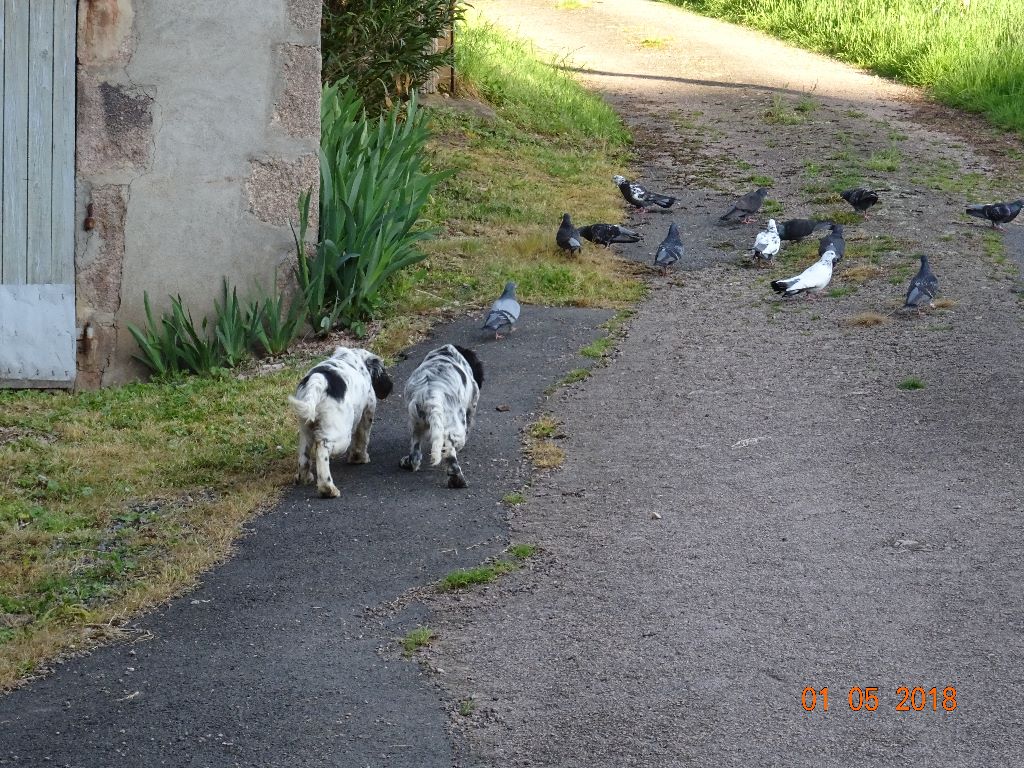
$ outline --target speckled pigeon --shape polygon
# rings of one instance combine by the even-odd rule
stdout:
[[[638,232],[615,224],[596,223],[579,228],[579,232],[584,238],[598,245],[607,246],[613,243],[634,243],[639,241],[643,238]]]
[[[879,202],[879,198],[876,191],[860,187],[855,187],[841,192],[840,196],[845,200],[857,211],[865,214],[868,209]]]
[[[502,338],[500,331],[507,327],[510,331],[514,330],[514,325],[520,315],[520,305],[515,296],[516,282],[508,281],[505,286],[503,293],[492,305],[485,320],[484,330],[494,331],[496,340]]]
[[[1012,202],[988,204],[970,205],[966,207],[966,213],[971,216],[989,220],[994,228],[1002,230],[1001,224],[1007,224],[1014,220],[1024,207],[1024,198]]]
[[[573,254],[578,253],[582,247],[582,238],[579,232],[572,223],[569,213],[564,213],[559,227],[556,234],[556,242],[558,247]]]
[[[765,188],[760,188],[742,196],[735,201],[732,208],[720,217],[721,221],[733,220],[736,216],[742,216],[743,223],[752,223],[752,215],[760,209],[769,191]]]
[[[819,228],[826,226],[830,226],[832,222],[807,219],[791,219],[778,224],[778,233],[781,240],[786,241],[799,241],[811,235]]]
[[[759,233],[756,238],[753,247],[753,257],[756,263],[761,264],[762,262],[768,265],[779,251],[781,243],[776,223],[774,219],[769,219],[766,230]]]
[[[796,276],[786,279],[772,281],[771,286],[773,290],[785,296],[792,296],[800,293],[811,292],[817,293],[824,289],[830,281],[832,276],[832,266],[836,256],[835,251],[827,250],[817,262]]]
[[[611,178],[619,189],[625,200],[640,211],[645,212],[648,207],[655,205],[666,209],[671,207],[676,202],[677,198],[651,192],[638,183],[630,181],[620,175],[616,175]]]
[[[668,233],[660,245],[655,255],[654,264],[660,268],[663,275],[667,274],[668,267],[676,263],[684,255],[684,246],[679,235],[678,227],[675,222],[671,222]]]
[[[938,280],[930,268],[927,256],[922,254],[920,258],[920,269],[911,281],[904,306],[908,308],[917,308],[927,300],[929,307],[934,308],[934,300],[938,290]]]
[[[831,250],[835,252],[836,256],[834,263],[837,263],[844,258],[846,249],[846,242],[844,238],[844,230],[842,225],[833,223],[830,227],[830,233],[819,240],[818,256],[823,255],[826,251]]]

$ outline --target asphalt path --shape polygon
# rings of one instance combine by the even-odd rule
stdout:
[[[289,490],[279,505],[255,520],[230,560],[205,576],[200,587],[139,621],[131,642],[116,643],[58,666],[52,674],[0,698],[0,765],[105,768],[116,765],[224,768],[228,766],[366,766],[423,768],[453,765],[446,704],[415,662],[404,660],[395,651],[397,640],[425,619],[421,606],[395,612],[376,610],[417,588],[428,586],[455,568],[477,565],[509,544],[502,496],[521,485],[529,472],[522,459],[520,429],[531,420],[547,388],[571,370],[589,364],[577,351],[603,333],[598,326],[611,315],[606,311],[525,306],[518,331],[497,343],[480,335],[478,318],[467,318],[439,328],[392,371],[397,391],[379,407],[370,443],[371,465],[349,466],[335,460],[332,470],[343,496],[321,501],[310,486]],[[463,491],[448,490],[441,468],[412,474],[398,468],[409,439],[400,388],[428,350],[448,341],[475,347],[484,361],[486,377],[476,423],[460,460],[471,487]],[[291,419],[286,402],[267,404]]]

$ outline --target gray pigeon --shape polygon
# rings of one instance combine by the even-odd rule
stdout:
[[[607,246],[613,243],[634,243],[641,240],[642,236],[635,231],[615,224],[596,223],[579,228],[580,234],[586,239],[598,245]]]
[[[620,175],[615,175],[612,179],[620,191],[626,201],[645,214],[647,207],[654,205],[666,209],[671,207],[676,202],[676,198],[651,192],[638,183],[631,181]]]
[[[515,296],[516,282],[508,281],[505,286],[502,295],[493,303],[485,320],[484,330],[494,331],[496,340],[502,338],[500,331],[506,327],[514,331],[514,325],[520,315],[520,305]]]
[[[799,241],[811,235],[819,228],[831,225],[832,222],[807,219],[791,219],[777,225],[778,233],[781,240],[786,241]]]
[[[994,228],[1002,230],[1001,224],[1007,224],[1013,221],[1024,207],[1024,198],[1011,202],[967,206],[966,213],[971,216],[989,220]]]
[[[836,257],[833,264],[837,263],[843,259],[845,255],[846,245],[844,234],[843,226],[839,224],[832,224],[830,227],[830,233],[822,238],[819,242],[818,256],[822,256],[828,250],[834,251]]]
[[[752,215],[760,209],[769,191],[765,188],[760,188],[756,190],[748,193],[736,200],[732,208],[719,218],[723,221],[733,220],[736,216],[742,216],[743,223],[753,223]]]
[[[556,242],[558,247],[573,254],[578,253],[582,247],[582,237],[579,231],[573,226],[569,213],[564,213],[559,227],[556,234]]]
[[[678,228],[675,222],[671,222],[668,233],[655,254],[654,264],[661,268],[662,275],[667,274],[668,267],[676,263],[684,255],[684,246],[680,238]]]
[[[927,301],[930,308],[934,308],[934,300],[938,290],[938,280],[930,268],[927,256],[922,254],[920,258],[920,269],[911,282],[907,294],[905,304],[905,308],[919,308],[922,303]]]
[[[879,198],[876,191],[860,187],[855,187],[841,192],[840,196],[845,200],[857,211],[866,215],[866,211],[871,207],[879,202]]]

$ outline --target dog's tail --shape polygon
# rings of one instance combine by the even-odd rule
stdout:
[[[289,401],[295,413],[305,423],[311,423],[316,419],[318,406],[324,398],[328,386],[328,382],[325,376],[319,373],[313,373],[309,377],[301,391],[301,397],[289,396]]]
[[[441,462],[444,443],[446,439],[443,415],[443,406],[442,402],[431,401],[426,404],[426,413],[430,434],[430,465],[435,466]]]

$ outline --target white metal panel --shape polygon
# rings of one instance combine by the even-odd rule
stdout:
[[[0,285],[0,387],[19,386],[66,386],[74,381],[76,370],[75,302],[73,285]]]

